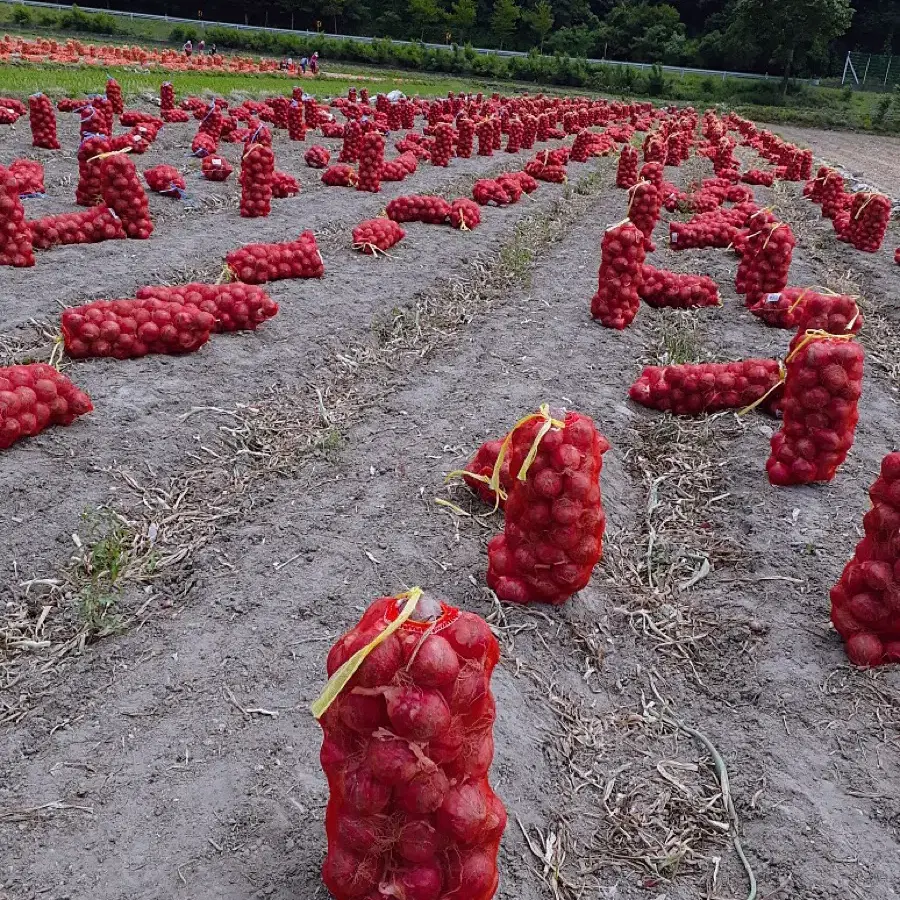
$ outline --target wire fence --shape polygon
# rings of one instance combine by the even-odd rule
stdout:
[[[188,25],[198,28],[211,27],[225,28],[243,31],[257,31],[322,37],[334,40],[346,40],[365,43],[371,43],[379,39],[369,36],[316,32],[300,29],[289,29],[225,22],[154,15],[140,12],[126,12],[114,9],[83,6],[79,4],[77,8],[86,13],[101,13],[124,18]],[[670,75],[681,77],[692,75],[719,79],[780,80],[781,75],[775,75],[726,70],[714,70],[685,66],[659,65],[660,69]],[[654,64],[616,60],[607,58],[595,59],[586,59],[588,64],[624,67],[645,70],[651,69]],[[62,10],[70,9],[72,4],[45,2],[41,0],[0,0],[3,3],[39,8]],[[473,48],[474,52],[483,55],[495,55],[505,57],[526,57],[530,54],[524,52],[486,48]],[[423,42],[423,46],[430,49],[452,51],[454,46],[447,44]],[[411,45],[418,42],[391,39],[391,43],[399,45]],[[812,79],[795,79],[796,81],[818,83]]]
[[[867,90],[893,90],[900,82],[900,56],[877,55],[854,51],[849,51],[846,58],[841,81],[842,85],[849,85]]]

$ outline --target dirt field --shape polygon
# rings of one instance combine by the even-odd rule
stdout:
[[[60,307],[97,297],[128,296],[141,284],[218,276],[224,252],[243,243],[316,230],[327,270],[322,281],[282,281],[270,288],[282,311],[256,333],[218,336],[193,357],[76,362],[64,370],[95,399],[95,414],[5,451],[0,468],[5,655],[0,674],[0,896],[10,900],[320,898],[326,787],[317,758],[322,733],[307,709],[323,685],[326,650],[374,597],[419,584],[489,618],[505,652],[493,681],[498,705],[493,783],[511,814],[501,851],[503,900],[598,898],[689,900],[749,896],[710,748],[672,723],[678,720],[705,735],[726,764],[742,843],[764,899],[838,900],[900,897],[896,850],[900,820],[900,676],[896,670],[852,670],[829,622],[828,592],[855,546],[880,458],[898,443],[900,271],[891,261],[897,234],[874,256],[840,244],[793,184],[755,191],[798,235],[791,282],[851,290],[865,297],[867,373],[855,448],[832,484],[810,488],[772,489],[763,470],[776,421],[753,414],[678,421],[631,405],[626,392],[644,362],[784,355],[790,336],[749,316],[733,289],[736,258],[722,251],[670,252],[659,226],[653,265],[714,276],[725,306],[681,313],[644,308],[624,333],[604,329],[589,319],[602,230],[624,216],[625,194],[614,187],[614,160],[571,163],[569,186],[547,185],[512,208],[485,210],[482,227],[470,233],[414,223],[389,259],[368,259],[350,250],[350,229],[400,194],[431,191],[450,197],[468,192],[475,175],[521,167],[524,158],[454,160],[449,171],[423,166],[411,180],[374,195],[324,188],[283,134],[275,138],[278,166],[304,181],[300,197],[276,202],[268,220],[238,218],[235,186],[189,181],[190,205],[150,198],[157,229],[150,241],[63,248],[41,255],[36,269],[2,271],[2,364],[49,355]],[[561,609],[500,607],[485,588],[486,542],[503,523],[443,476],[544,401],[589,413],[613,446],[604,459],[605,555],[589,587]],[[26,152],[46,161],[48,199],[28,202],[29,216],[71,208],[74,155],[30,152],[27,127],[0,131],[0,164]],[[85,645],[87,603],[103,591],[89,573],[111,562],[122,570],[116,602],[98,621],[112,633]],[[139,167],[184,157],[194,123],[167,127]],[[681,185],[711,170],[695,159],[666,176]],[[76,125],[63,116],[64,145],[75,146]]]
[[[896,203],[900,198],[900,138],[885,136],[778,125],[771,128],[785,139],[801,146],[809,146],[823,162],[839,165],[859,179],[891,197]]]

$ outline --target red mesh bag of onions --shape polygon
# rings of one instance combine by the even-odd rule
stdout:
[[[261,144],[252,144],[243,155],[239,181],[242,189],[240,203],[240,216],[248,218],[269,216],[271,210],[271,204],[275,166],[275,157],[271,148]]]
[[[300,190],[300,185],[297,179],[293,176],[287,173],[276,170],[273,174],[272,185],[272,196],[277,199],[285,199],[296,195]]]
[[[49,249],[54,246],[94,243],[115,239],[123,239],[127,237],[122,222],[114,212],[105,206],[96,206],[80,212],[43,217],[27,224],[30,229],[33,247],[37,249]]]
[[[900,453],[894,451],[883,458],[880,474],[869,490],[872,506],[863,519],[864,535],[836,585],[831,590],[831,621],[844,642],[847,656],[854,665],[868,667],[900,662]]]
[[[486,441],[476,452],[463,470],[455,471],[448,474],[447,478],[461,477],[467,486],[472,490],[485,502],[497,508],[504,508],[512,483],[509,472],[510,462],[510,454],[504,451],[505,438]],[[501,463],[497,466],[498,458]]]
[[[863,317],[853,296],[817,292],[809,288],[786,288],[781,292],[762,295],[749,307],[750,312],[772,327],[806,330],[823,330],[833,334],[841,334],[848,331],[854,333],[859,331],[863,323]]]
[[[642,282],[639,292],[640,298],[650,306],[658,308],[666,307],[683,309],[703,307],[722,306],[717,284],[706,275],[683,274],[659,269],[644,263],[642,270]]]
[[[606,230],[601,245],[601,261],[598,274],[598,289],[591,301],[591,315],[605,326],[621,330],[632,322],[640,306],[640,294],[645,254],[643,233],[628,220]]]
[[[101,168],[101,183],[103,202],[119,217],[128,239],[148,239],[153,231],[153,224],[149,212],[148,198],[140,182],[134,163],[123,153],[115,153],[102,159]]]
[[[177,198],[185,197],[186,184],[183,176],[175,167],[167,165],[159,165],[144,171],[144,178],[151,190],[162,195]]]
[[[891,215],[891,202],[885,195],[859,192],[853,196],[849,212],[849,223],[847,231],[847,239],[858,250],[870,253],[876,253],[881,247]]]
[[[307,166],[312,168],[323,169],[327,167],[330,161],[330,152],[325,148],[318,145],[314,145],[305,152],[304,157]]]
[[[18,440],[36,435],[53,425],[69,426],[75,419],[92,411],[93,405],[88,395],[79,389],[64,375],[48,364],[34,363],[0,368],[0,450],[5,450]]]
[[[31,233],[19,194],[18,179],[7,169],[0,165],[0,265],[20,267],[29,267],[35,264]]]
[[[356,171],[350,166],[345,164],[338,164],[328,167],[322,174],[321,181],[328,186],[351,187],[356,185],[358,180]]]
[[[375,255],[379,252],[384,253],[405,237],[405,231],[393,219],[377,218],[364,221],[354,228],[352,234],[354,248],[368,255]]]
[[[110,357],[123,360],[153,354],[181,354],[196,351],[207,342],[215,325],[215,319],[211,314],[192,306],[178,305],[156,298],[139,299],[101,300],[65,310],[62,315],[62,333],[66,352],[73,358]]]
[[[452,201],[449,216],[449,222],[453,228],[465,231],[468,230],[474,230],[481,222],[480,206],[472,200],[465,198],[458,198]]]
[[[545,404],[538,413],[522,418],[506,437],[495,467],[497,472],[507,452],[510,456],[509,476],[512,483],[506,502],[504,532],[489,541],[487,584],[504,602],[561,604],[586,585],[602,553],[602,540],[605,524],[599,482],[603,454],[610,447],[590,418],[576,412],[552,413]],[[493,476],[492,489],[499,485],[499,476]]]
[[[225,182],[232,173],[233,168],[227,160],[220,156],[214,154],[204,158],[201,163],[201,173],[203,177],[210,181],[219,182]]]
[[[621,151],[617,167],[616,185],[621,188],[630,188],[637,184],[638,178],[638,154],[636,148],[626,144]]]
[[[77,153],[79,179],[76,188],[76,204],[83,206],[92,206],[102,204],[102,189],[101,168],[102,160],[110,149],[109,141],[104,137],[99,135],[94,135],[83,140]]]
[[[61,148],[57,136],[56,118],[52,104],[48,97],[40,92],[29,97],[29,115],[34,147],[56,150]]]
[[[670,412],[676,415],[692,416],[729,409],[740,409],[760,405],[771,396],[771,404],[778,399],[774,390],[782,381],[780,362],[773,359],[749,359],[727,363],[683,364],[645,367],[640,376],[630,388],[629,395],[632,400],[648,408]]]
[[[192,283],[175,286],[160,285],[140,287],[136,293],[136,299],[156,298],[171,303],[177,303],[198,308],[212,315],[215,320],[214,332],[219,333],[256,329],[258,325],[277,314],[279,305],[259,287],[238,282],[221,284]]]
[[[387,205],[385,210],[387,217],[395,222],[422,222],[432,224],[444,224],[450,215],[451,209],[450,204],[443,198],[438,196],[416,195],[410,195],[392,199]]]
[[[771,454],[766,465],[770,483],[781,486],[831,481],[852,446],[858,416],[858,400],[861,394],[864,356],[862,348],[850,334],[836,335],[812,330],[806,332],[787,357],[784,395],[781,404],[783,419],[781,430],[771,438]]]
[[[659,220],[661,202],[660,193],[650,181],[641,181],[629,189],[629,201],[627,215],[630,220],[644,234],[644,247],[648,253],[656,249],[652,241],[652,231]]]
[[[384,150],[385,146],[384,139],[379,132],[369,132],[362,137],[360,145],[359,173],[358,175],[357,190],[378,193],[381,188],[381,170],[384,163]]]
[[[295,241],[279,243],[265,243],[249,244],[228,253],[226,257],[226,265],[236,279],[247,284],[260,284],[276,280],[292,278],[320,278],[324,273],[324,264],[312,231],[305,231]]]
[[[335,900],[491,900],[498,887],[497,853],[507,818],[503,803],[492,791],[488,778],[494,750],[493,727],[497,711],[489,682],[499,657],[499,647],[487,624],[477,615],[451,607],[414,588],[406,593],[373,601],[359,622],[330,649],[327,662],[328,685],[311,709],[324,731],[320,760],[328,782],[329,797],[325,818],[327,853],[322,872],[324,884]]]

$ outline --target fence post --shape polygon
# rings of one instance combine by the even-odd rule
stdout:
[[[886,87],[889,73],[890,71],[892,60],[892,56],[889,56],[884,79],[883,87]]]
[[[861,84],[865,84],[866,79],[871,59],[871,55],[869,55],[867,59],[865,68]]]
[[[842,87],[845,83],[847,72],[850,61],[850,51],[847,51],[841,82]]]

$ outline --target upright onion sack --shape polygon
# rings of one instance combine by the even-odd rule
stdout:
[[[652,233],[654,228],[659,220],[661,200],[660,193],[654,185],[647,181],[640,181],[633,188],[629,189],[629,196],[628,217],[641,232],[644,236],[644,246],[647,253],[656,249],[652,241]]]
[[[265,243],[250,244],[229,252],[226,257],[226,263],[236,279],[247,284],[262,284],[270,281],[293,278],[319,278],[324,274],[324,265],[312,231],[304,231],[295,241],[279,243]]]
[[[610,448],[589,417],[570,411],[561,418],[542,406],[540,413],[522,419],[507,436],[512,486],[506,501],[504,532],[489,541],[487,583],[502,601],[520,603],[543,602],[559,605],[587,585],[594,567],[600,558],[605,524],[599,483],[603,453]]]
[[[591,315],[605,326],[621,330],[632,322],[639,308],[645,254],[644,247],[644,235],[633,223],[627,221],[605,230],[601,246],[601,261],[598,274],[598,289],[591,301]]]
[[[149,213],[149,203],[133,162],[124,154],[119,153],[106,157],[101,164],[101,182],[103,201],[119,217],[128,239],[148,239],[153,231],[153,223]]]
[[[488,778],[494,750],[493,729],[497,711],[489,683],[500,652],[488,625],[477,615],[438,603],[415,588],[407,594],[375,600],[355,627],[338,640],[327,656],[328,686],[312,708],[324,731],[320,760],[330,788],[325,823],[328,847],[321,877],[334,900],[433,900],[491,900],[498,887],[497,853],[507,818],[503,804],[492,790]]]
[[[849,224],[847,236],[851,244],[858,250],[870,253],[876,253],[881,247],[891,215],[891,202],[885,195],[859,192],[853,196],[849,212]]]
[[[76,204],[83,206],[93,206],[102,203],[102,182],[101,173],[102,155],[108,152],[110,148],[108,140],[104,136],[96,135],[84,139],[81,144],[77,153],[79,179],[76,188]]]
[[[781,430],[771,438],[771,454],[766,465],[770,483],[781,486],[830,481],[850,451],[858,418],[858,400],[861,394],[864,356],[862,348],[850,335],[836,336],[824,332],[808,331],[785,360],[787,370],[782,404],[783,421]]]
[[[616,184],[618,187],[627,189],[632,187],[637,184],[638,178],[638,154],[636,148],[630,145],[625,144],[621,151],[617,167]]]
[[[869,490],[872,507],[863,518],[864,535],[836,585],[831,589],[831,621],[844,642],[847,656],[854,665],[869,667],[900,662],[900,453],[894,451],[883,458],[880,474]]]
[[[197,307],[173,304],[157,298],[142,299],[102,300],[67,309],[62,313],[62,331],[66,353],[73,358],[110,357],[123,360],[153,354],[181,354],[196,351],[207,342],[215,325],[215,317]]]
[[[35,363],[0,368],[0,450],[5,450],[18,440],[36,435],[52,425],[69,426],[79,417],[93,411],[93,406],[90,397],[78,388],[64,375],[48,364]]]
[[[240,201],[240,216],[246,218],[265,217],[270,214],[275,166],[275,157],[271,148],[260,144],[252,144],[243,155],[239,179],[242,191]]]
[[[685,416],[692,416],[729,409],[743,409],[761,400],[781,382],[781,371],[779,361],[772,359],[748,359],[729,363],[682,364],[645,367],[640,376],[630,388],[629,396],[633,401],[646,407]]]
[[[33,147],[55,150],[60,149],[60,144],[57,137],[57,133],[55,112],[51,102],[47,96],[41,93],[36,93],[29,98],[29,114],[33,143]]]
[[[360,145],[360,155],[357,190],[378,193],[381,188],[381,170],[384,163],[384,140],[381,134],[377,132],[369,132],[363,136]]]
[[[35,264],[31,233],[20,197],[17,179],[8,169],[0,165],[0,266],[29,267]]]

